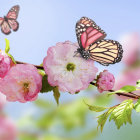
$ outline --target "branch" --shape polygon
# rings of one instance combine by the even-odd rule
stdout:
[[[37,65],[33,65],[38,69],[42,69],[43,70],[44,69],[43,66]],[[28,63],[17,61],[15,62],[18,64],[28,64]]]
[[[114,93],[119,96],[123,96],[135,99],[139,99],[140,97],[140,96],[135,94],[131,92],[129,93],[121,93],[117,92],[119,93]],[[96,84],[92,82],[90,82],[90,84],[96,86]],[[109,92],[114,92],[114,90],[109,90]]]
[[[140,97],[140,96],[135,94],[131,92],[129,93],[114,93],[119,96],[123,96],[135,99],[139,99]],[[43,66],[37,65],[33,65],[38,69],[42,69],[43,70],[44,69]],[[28,64],[28,63],[17,61],[15,62],[18,64]],[[97,87],[95,83],[91,82],[90,83],[90,84],[96,86]],[[114,90],[109,90],[109,92],[114,92]]]

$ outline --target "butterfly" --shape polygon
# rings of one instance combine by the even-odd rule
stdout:
[[[123,50],[121,45],[119,42],[111,40],[109,40],[103,39],[106,37],[106,33],[92,20],[86,17],[82,17],[76,24],[76,32],[78,43],[80,47],[77,49],[76,53],[78,53],[85,59],[91,59],[103,65],[107,66],[110,64],[112,64],[120,62],[122,58],[123,52]]]
[[[4,18],[0,17],[0,21],[1,31],[5,34],[7,35],[11,33],[11,28],[13,31],[17,31],[19,27],[19,23],[15,20],[17,19],[20,7],[18,5],[14,6],[9,10],[9,11],[6,17],[5,15]]]

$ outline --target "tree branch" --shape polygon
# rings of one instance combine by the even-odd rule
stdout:
[[[132,92],[128,93],[121,93],[117,92],[119,93],[114,93],[119,96],[123,96],[135,99],[139,99],[140,97],[140,96],[133,93]],[[96,84],[92,82],[89,84],[96,86]],[[114,90],[109,90],[109,92],[114,92]]]
[[[33,65],[38,69],[42,69],[43,70],[44,69],[43,66],[37,65]],[[28,64],[28,63],[17,61],[15,62],[18,64]]]
[[[135,94],[131,92],[129,93],[114,93],[119,96],[123,96],[135,99],[139,99],[140,97],[140,96]],[[38,69],[42,69],[43,70],[44,69],[43,66],[37,65],[33,65]],[[17,64],[27,64],[29,63],[19,62],[21,61],[16,61]],[[91,82],[90,83],[90,84],[96,86],[97,87],[95,83]],[[109,90],[109,92],[114,92],[114,90]]]

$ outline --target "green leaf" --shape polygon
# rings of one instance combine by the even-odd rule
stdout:
[[[8,44],[10,44],[8,39],[5,39],[6,44],[5,51],[7,53],[8,53],[10,49],[10,45]]]
[[[40,69],[38,69],[38,73],[43,76],[45,76],[46,75],[44,70]]]
[[[127,85],[123,87],[120,89],[120,91],[124,92],[128,92],[126,93],[136,91],[136,87],[131,85]]]
[[[11,59],[14,63],[15,65],[16,63],[16,62],[14,58],[11,54],[7,53],[7,54]]]
[[[118,90],[113,92],[109,92],[108,95],[112,95],[118,93],[127,93],[132,92],[137,90],[135,86],[129,85],[127,85]]]
[[[110,96],[113,95],[119,92],[119,90],[117,91],[107,93],[109,97]]]
[[[131,117],[132,110],[134,106],[133,101],[134,100],[128,99],[130,100],[126,100],[121,103],[121,104],[114,108],[114,109],[111,114],[109,121],[114,120],[117,127],[119,129],[122,125],[127,123],[127,122],[131,124],[132,124]]]
[[[55,94],[53,94],[55,99],[57,103],[58,106],[59,104],[60,92],[59,93],[58,87],[54,87],[56,88],[53,88],[53,93]]]
[[[10,44],[8,39],[5,39],[6,43],[5,51],[6,53],[11,59],[14,63],[15,65],[16,63],[16,62],[14,58],[11,54],[8,53],[10,49]]]
[[[136,87],[140,87],[140,81],[139,79],[136,83]]]
[[[115,108],[111,108],[109,109],[108,110],[108,111],[104,113],[97,117],[98,118],[98,122],[97,120],[98,124],[97,128],[101,127],[100,128],[102,133],[103,129],[103,128],[105,124],[105,123],[107,120],[109,116],[113,110]]]
[[[92,106],[86,103],[85,103],[89,108],[89,110],[97,112],[101,112],[105,110],[106,109],[108,108],[104,107],[93,105]]]
[[[135,112],[140,112],[140,99],[138,99],[134,106],[134,109],[137,111]]]
[[[53,87],[50,85],[49,84],[47,79],[47,75],[44,75],[42,79],[42,88],[40,92],[43,93],[52,91],[54,87]]]

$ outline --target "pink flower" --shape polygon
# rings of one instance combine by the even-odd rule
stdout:
[[[15,124],[14,125],[13,121],[8,118],[1,116],[0,117],[0,140],[16,140],[17,134],[17,132]]]
[[[28,64],[18,64],[14,66],[13,66],[7,74],[2,80],[1,78],[0,85],[0,91],[4,94],[6,95],[8,101],[18,101],[23,103],[29,101],[34,101],[37,97],[39,92],[40,92],[42,85],[42,76],[38,74],[38,72],[36,68],[32,65]]]
[[[11,59],[4,51],[0,50],[0,78],[2,78],[6,75],[10,68],[12,63]]]
[[[48,76],[48,81],[51,86],[58,86],[60,91],[65,92],[69,92],[73,94],[78,91],[86,89],[91,81],[93,81],[95,77],[98,70],[94,65],[93,61],[91,60],[84,60],[83,58],[79,57],[74,57],[74,53],[77,49],[78,46],[75,44],[68,41],[67,41],[63,43],[57,43],[56,46],[50,47],[47,52],[47,56],[44,59],[43,64],[45,71]]]
[[[122,37],[120,41],[121,45],[122,44],[124,52],[122,61],[126,64],[129,65],[133,64],[135,62],[139,55],[139,52],[138,54],[140,47],[140,35],[137,33],[130,33],[132,34],[127,34]]]
[[[135,86],[136,85],[136,81],[139,80],[140,80],[140,67],[136,67],[138,68],[128,69],[121,74],[117,77],[115,85],[115,89],[117,90],[126,85],[131,85]]]
[[[1,111],[6,103],[6,96],[1,93],[0,94],[0,109]]]
[[[112,89],[114,85],[115,81],[115,79],[113,75],[114,74],[112,74],[106,70],[102,71],[104,72],[100,72],[100,73],[97,80],[97,87],[99,92],[102,93],[103,91],[107,91]]]
[[[128,85],[132,85],[135,86],[136,85],[136,81],[140,80],[140,67],[138,67],[136,68],[131,69],[133,68],[129,69],[128,69],[120,74],[117,78],[115,84],[114,89],[117,90],[118,90],[124,86]],[[121,96],[117,96],[120,100],[129,99],[129,98]],[[140,95],[140,92],[139,91],[135,91],[133,92]]]

